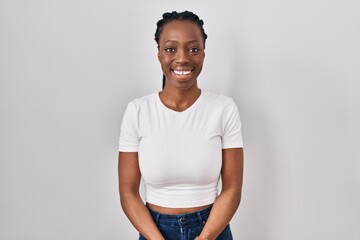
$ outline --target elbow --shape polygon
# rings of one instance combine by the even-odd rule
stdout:
[[[233,188],[224,189],[221,193],[221,195],[225,196],[234,207],[234,208],[238,208],[240,204],[241,200],[241,193],[242,193],[241,189],[235,187]]]
[[[240,205],[241,199],[241,190],[240,192],[236,191],[235,193],[231,195],[231,202],[234,208],[234,209],[238,209]]]
[[[242,195],[242,185],[241,185],[237,187],[235,191],[236,191],[236,199],[238,203],[239,204],[240,204]]]
[[[237,207],[240,205],[241,201],[241,192],[242,194],[241,190],[237,192],[239,193],[236,194],[235,200]]]
[[[123,196],[125,195],[120,193],[120,204],[122,209],[125,210],[127,205],[127,204],[128,200],[127,202],[126,197]]]
[[[237,208],[240,204],[241,200],[241,190],[236,190],[235,188],[233,192],[232,190],[231,199],[232,197],[232,201]]]
[[[126,212],[130,205],[137,201],[137,199],[141,199],[140,194],[138,192],[130,191],[123,191],[121,190],[119,191],[120,195],[120,204],[124,212]]]
[[[132,201],[128,198],[131,198],[130,194],[120,190],[120,204],[123,210],[125,210],[128,205],[129,201],[130,202]]]

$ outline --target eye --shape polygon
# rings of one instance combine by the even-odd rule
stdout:
[[[175,52],[175,49],[171,47],[167,47],[166,49],[165,47],[165,51],[171,53]]]
[[[197,53],[199,50],[199,48],[195,47],[191,47],[189,50],[190,53]]]

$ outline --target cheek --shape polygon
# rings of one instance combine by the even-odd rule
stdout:
[[[204,54],[199,54],[201,55],[196,56],[196,58],[194,58],[194,61],[198,64],[203,64],[205,56]]]
[[[166,59],[161,59],[161,68],[164,75],[168,76],[168,75],[170,71],[170,64],[168,60]]]
[[[202,58],[200,58],[196,60],[196,65],[200,66],[201,68],[203,65],[204,59]]]
[[[160,59],[161,65],[164,66],[168,66],[171,62],[171,58],[164,56],[163,55]]]

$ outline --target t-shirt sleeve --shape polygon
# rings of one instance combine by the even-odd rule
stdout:
[[[230,148],[241,148],[243,147],[243,143],[241,127],[241,122],[238,110],[236,105],[232,99],[225,105],[224,111],[222,115],[222,147],[223,149]]]
[[[130,102],[127,106],[126,110],[123,117],[120,130],[119,145],[119,151],[122,152],[136,152],[138,151],[139,141],[139,137],[138,130],[139,132],[138,119],[138,108],[137,108],[135,103],[134,102]]]

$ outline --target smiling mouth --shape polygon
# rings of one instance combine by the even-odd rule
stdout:
[[[188,79],[189,76],[190,78],[192,71],[193,73],[193,69],[189,70],[172,70],[172,71],[179,80],[183,80]]]
[[[191,70],[183,71],[177,70],[173,70],[173,72],[177,75],[186,76],[184,75],[188,75],[193,71]]]

